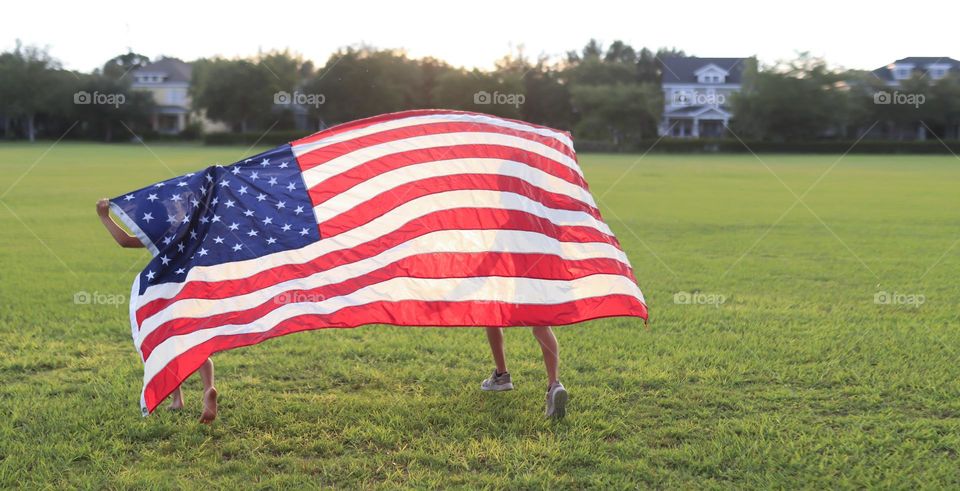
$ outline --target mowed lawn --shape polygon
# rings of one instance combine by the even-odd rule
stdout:
[[[261,148],[61,143],[50,149],[49,143],[0,145],[0,487],[322,487],[511,488],[935,488],[960,487],[960,160],[947,156],[624,155],[581,155],[581,164],[603,213],[629,255],[652,312],[649,329],[636,319],[611,319],[558,328],[563,363],[561,377],[571,393],[567,419],[557,424],[542,419],[545,380],[537,344],[525,327],[507,331],[508,355],[517,391],[483,394],[478,388],[493,366],[482,330],[370,326],[298,334],[215,356],[222,415],[212,427],[198,424],[200,383],[193,377],[186,386],[187,410],[141,418],[138,403],[143,371],[130,339],[125,300],[133,277],[147,261],[147,252],[118,249],[96,219],[94,201],[218,162],[230,163]]]

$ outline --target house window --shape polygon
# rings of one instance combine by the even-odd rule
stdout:
[[[929,70],[930,77],[935,80],[943,78],[946,74],[946,69],[941,67],[931,67]]]
[[[894,78],[898,80],[904,80],[910,78],[911,72],[912,71],[910,67],[896,67],[894,70]]]
[[[183,104],[186,98],[186,92],[178,90],[170,90],[167,95],[167,103],[171,105],[179,105]]]

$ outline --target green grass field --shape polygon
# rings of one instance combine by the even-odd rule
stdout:
[[[583,155],[580,160],[603,213],[631,259],[653,314],[649,330],[634,319],[610,319],[557,329],[563,360],[561,377],[571,392],[568,418],[557,424],[542,420],[544,380],[538,346],[526,328],[507,331],[508,354],[518,391],[498,394],[481,393],[477,387],[493,366],[482,330],[375,327],[302,333],[215,356],[222,415],[212,427],[199,424],[199,380],[186,384],[187,411],[140,418],[138,402],[143,369],[130,340],[126,305],[114,305],[147,260],[147,252],[118,249],[95,217],[94,201],[217,162],[228,163],[260,149],[161,145],[36,144],[3,144],[0,154],[0,487],[256,487],[726,488],[955,488],[960,486],[960,187],[960,159],[930,156],[750,156]],[[97,293],[92,304],[74,303],[77,292]],[[874,301],[885,291],[891,303]]]

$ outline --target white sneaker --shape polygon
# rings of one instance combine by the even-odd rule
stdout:
[[[555,384],[551,385],[546,394],[546,403],[545,416],[557,419],[562,419],[566,413],[565,408],[568,398],[568,394],[564,387],[560,382],[556,382]]]
[[[506,372],[499,375],[495,369],[490,377],[482,382],[481,386],[481,390],[486,391],[505,391],[512,390],[514,387],[512,383],[510,373]]]

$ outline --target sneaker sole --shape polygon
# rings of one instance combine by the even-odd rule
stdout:
[[[505,384],[488,387],[481,386],[481,391],[507,391],[515,389],[512,383],[510,384]]]
[[[547,416],[556,419],[560,419],[564,418],[566,414],[565,407],[568,400],[568,392],[564,389],[560,389],[553,395],[553,412]]]

